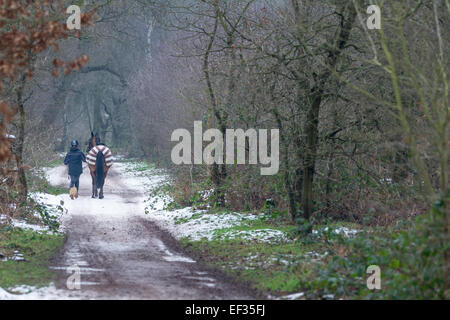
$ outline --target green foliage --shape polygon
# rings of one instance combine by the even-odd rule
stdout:
[[[40,287],[48,285],[54,279],[54,275],[49,271],[48,266],[50,260],[64,243],[64,236],[61,234],[54,234],[38,233],[31,230],[18,229],[14,229],[10,227],[0,228],[0,252],[7,257],[12,257],[15,250],[23,254],[26,261],[0,261],[0,287],[7,289],[16,286],[27,285]]]
[[[64,203],[62,200],[56,208],[52,206],[38,203],[31,199],[28,200],[29,206],[28,210],[32,212],[38,213],[40,217],[40,221],[46,225],[51,231],[57,232],[60,226],[59,217],[65,212],[63,207]]]
[[[174,210],[186,207],[192,207],[197,209],[218,208],[218,193],[213,189],[209,180],[196,184],[192,184],[182,179],[176,180],[171,178],[171,180],[159,185],[152,189],[148,202],[149,204],[149,208],[154,209],[156,203],[162,200],[163,201],[165,210]],[[224,190],[225,188],[220,189]]]
[[[34,172],[29,172],[27,175],[27,182],[29,190],[35,192],[46,193],[54,195],[68,194],[68,188],[58,186],[54,186],[50,184],[44,176],[43,171],[36,171]],[[61,163],[58,164],[61,165]]]
[[[449,247],[444,241],[442,223],[438,222],[437,216],[434,212],[418,219],[415,223],[401,223],[391,230],[375,230],[363,233],[349,239],[342,238],[336,241],[329,247],[330,257],[324,265],[319,266],[316,270],[317,275],[312,282],[308,284],[308,291],[313,297],[319,293],[321,295],[332,294],[336,297],[370,299],[449,299],[448,293],[444,292],[444,253]],[[378,265],[381,269],[382,290],[370,291],[366,285],[366,268],[370,265]]]
[[[43,167],[54,168],[59,166],[64,163],[63,162],[64,159],[59,157],[54,159],[53,159],[43,164]]]
[[[139,161],[140,162],[132,161],[127,161],[128,164],[126,169],[125,172],[135,172],[142,173],[155,168],[155,166],[156,165],[145,162]],[[124,162],[126,161],[121,161]]]
[[[164,210],[174,210],[182,208],[183,206],[172,199],[170,195],[172,195],[174,191],[171,183],[162,183],[151,190],[148,200],[146,200],[147,207],[146,208],[146,213],[148,215],[149,209],[156,210],[156,204],[162,201]]]
[[[307,246],[301,245],[297,242],[283,243],[274,244],[268,243],[243,242],[239,239],[230,240],[223,241],[216,240],[210,241],[205,240],[194,242],[184,241],[185,246],[196,256],[205,263],[211,266],[219,268],[231,275],[251,284],[256,289],[274,294],[286,294],[301,291],[304,283],[312,280],[313,274],[310,272],[312,263],[306,262],[305,255],[308,251],[312,250],[317,246],[313,244]],[[300,260],[304,262],[301,266],[297,262]]]
[[[57,232],[60,226],[59,220],[61,215],[64,213],[64,203],[62,200],[56,207],[54,206],[36,202],[33,198],[29,196],[26,202],[15,208],[15,212],[11,215],[31,223],[42,223],[49,228],[50,232],[51,231]],[[11,203],[18,203],[16,199],[20,197],[17,192],[10,192],[9,195]]]
[[[264,292],[277,295],[304,292],[306,298],[317,299],[328,297],[347,299],[449,299],[448,292],[444,291],[445,270],[444,255],[445,250],[450,250],[443,222],[444,216],[443,211],[444,203],[438,201],[431,212],[413,221],[401,220],[393,227],[370,227],[340,222],[317,226],[313,234],[298,233],[298,227],[289,224],[281,217],[274,218],[266,214],[263,219],[249,220],[233,227],[218,230],[212,241],[205,240],[195,241],[183,240],[184,245],[200,260],[213,267],[222,269],[231,275],[251,284],[255,288]],[[266,228],[277,229],[291,235],[290,241],[265,243],[249,241],[239,237],[223,239],[223,235],[233,231],[259,230]],[[367,287],[367,268],[371,265],[378,265],[381,269],[382,290],[370,291]],[[343,227],[358,229],[358,234],[349,237],[333,231]],[[190,219],[201,218],[197,216]]]

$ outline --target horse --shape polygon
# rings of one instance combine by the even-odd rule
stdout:
[[[109,169],[112,164],[112,156],[111,152],[104,144],[100,143],[100,139],[97,134],[91,133],[91,137],[88,142],[88,145],[86,150],[87,156],[86,158],[90,172],[92,180],[92,198],[97,198],[102,199],[104,198],[103,189],[104,183],[108,173]],[[98,194],[98,189],[101,191]]]

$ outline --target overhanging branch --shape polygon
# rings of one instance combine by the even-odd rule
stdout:
[[[112,69],[107,65],[101,65],[99,66],[92,66],[84,67],[80,70],[80,74],[81,73],[100,72],[101,71],[107,72],[117,77],[121,83],[123,87],[126,87],[128,85],[126,81],[121,74],[116,71]]]

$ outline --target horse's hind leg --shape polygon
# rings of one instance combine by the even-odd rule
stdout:
[[[104,165],[105,170],[104,171],[104,178],[103,185],[101,187],[100,194],[99,198],[102,199],[104,198],[103,188],[104,186],[105,180],[108,174],[109,169],[106,165],[106,162]]]
[[[94,176],[92,176],[92,198],[96,198],[97,189],[96,188],[96,180]]]

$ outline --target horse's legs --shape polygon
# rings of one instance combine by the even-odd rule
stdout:
[[[96,198],[96,193],[97,191],[96,186],[96,182],[95,175],[91,173],[92,181],[92,198]]]
[[[104,183],[103,181],[103,184],[100,189],[99,199],[103,199],[104,197],[103,189]],[[104,165],[105,170],[104,171],[104,180],[106,179],[109,169],[106,165],[106,162]]]

